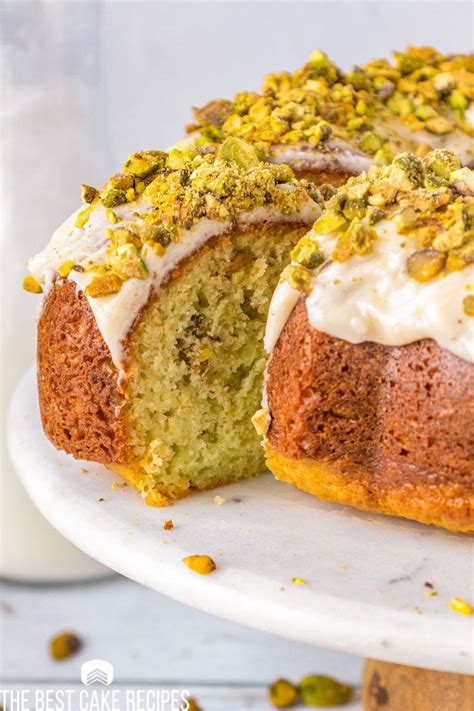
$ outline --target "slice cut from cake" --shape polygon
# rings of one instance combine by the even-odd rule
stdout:
[[[152,151],[130,155],[121,173],[112,177],[101,191],[83,185],[84,205],[57,230],[46,249],[28,262],[31,275],[24,280],[26,289],[45,292],[38,330],[38,383],[43,427],[52,444],[78,458],[102,463],[117,471],[152,504],[161,504],[189,493],[257,474],[264,468],[263,451],[250,421],[260,399],[265,361],[263,335],[270,298],[293,246],[321,212],[319,191],[295,178],[290,168],[262,163],[253,146],[231,137],[216,150]]]
[[[389,167],[377,168],[348,181],[326,205],[325,211],[292,253],[292,263],[284,271],[272,301],[266,335],[266,349],[271,353],[266,376],[266,401],[254,420],[265,439],[266,463],[275,476],[325,500],[347,504],[370,511],[401,516],[459,531],[474,530],[474,171],[462,167],[456,155],[437,149],[421,160],[410,154],[400,154]]]

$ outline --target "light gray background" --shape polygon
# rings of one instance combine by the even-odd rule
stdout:
[[[20,287],[27,257],[42,247],[53,230],[78,204],[80,182],[98,185],[119,168],[128,151],[166,147],[181,137],[184,124],[192,120],[190,108],[217,96],[232,96],[238,89],[257,89],[268,71],[297,68],[314,48],[322,48],[344,68],[413,43],[432,44],[445,51],[469,51],[473,44],[473,5],[469,2],[151,2],[25,2],[14,0],[2,3],[1,157],[2,321],[2,396],[6,404],[18,378],[34,357],[34,336],[37,298],[23,293]],[[19,651],[29,644],[31,625],[42,634],[73,617],[77,629],[97,603],[101,612],[103,642],[94,648],[107,658],[107,646],[117,649],[116,616],[104,602],[104,595],[114,596],[113,589],[90,586],[80,591],[78,604],[74,595],[41,590],[29,594],[20,588],[7,588],[7,599],[21,611],[35,605],[36,623],[25,612],[9,620],[10,645],[2,664],[8,675],[22,673],[27,680],[33,673],[35,655],[19,662]],[[15,480],[8,458],[4,456],[1,483],[1,573],[36,577],[54,566],[50,555],[55,535],[42,523]],[[259,640],[234,626],[222,623],[213,655],[239,655],[239,679],[254,681],[279,670],[286,651],[266,636]],[[147,679],[155,679],[149,659],[156,642],[161,598],[125,581],[117,592],[123,601],[124,634],[133,636],[128,626],[136,606],[156,604],[154,622],[141,628],[141,644],[147,651],[138,665]],[[251,654],[245,666],[245,646],[265,645],[270,659],[275,651],[275,664],[259,664]],[[54,560],[62,565],[83,565],[65,546]],[[341,657],[338,664],[331,658],[334,669],[346,662],[349,678],[359,667]],[[300,659],[293,644],[286,648],[287,657]],[[179,677],[179,653],[169,660]],[[170,606],[166,614],[179,616],[179,605]],[[192,665],[181,672],[193,679]],[[202,676],[202,665],[195,664],[196,674]],[[205,634],[194,642],[206,645]],[[308,659],[308,649],[298,654]],[[185,647],[193,648],[192,636]],[[41,673],[52,674],[46,665]],[[233,646],[228,640],[243,640]]]

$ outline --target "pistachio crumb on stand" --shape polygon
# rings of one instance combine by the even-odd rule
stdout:
[[[49,642],[49,651],[52,658],[56,661],[63,661],[78,653],[81,649],[83,645],[82,641],[74,632],[63,632],[53,637]]]
[[[210,556],[206,555],[191,555],[183,558],[183,563],[191,570],[201,575],[208,575],[214,572],[217,568],[216,564]]]

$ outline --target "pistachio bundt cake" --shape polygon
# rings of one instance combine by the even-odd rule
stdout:
[[[474,228],[474,171],[461,165],[454,153],[436,149],[421,159],[409,153],[399,154],[390,166],[371,169],[339,189],[307,235],[298,244],[273,296],[265,340],[270,357],[266,373],[264,406],[253,419],[263,437],[267,465],[275,476],[323,499],[381,513],[396,515],[458,531],[474,531]]]
[[[133,154],[126,162],[122,173],[112,177],[101,191],[83,185],[84,206],[58,229],[46,249],[28,262],[31,274],[25,280],[26,289],[46,292],[38,329],[38,386],[43,427],[52,444],[78,458],[102,463],[117,471],[153,504],[161,504],[190,492],[260,473],[264,468],[263,453],[250,419],[260,400],[265,361],[263,335],[270,298],[292,248],[320,213],[318,190],[295,179],[290,167],[261,163],[254,148],[240,139],[229,138],[217,150],[155,151]]]
[[[389,163],[398,152],[415,150],[421,157],[432,148],[448,148],[457,152],[464,165],[474,165],[474,55],[443,55],[431,47],[409,47],[404,53],[394,52],[395,63],[380,58],[344,73],[321,51],[315,51],[304,66],[293,73],[283,72],[269,75],[264,81],[261,93],[244,91],[237,94],[232,101],[218,99],[195,111],[196,123],[189,126],[190,136],[200,144],[221,142],[226,136],[236,136],[257,144],[264,155],[272,162],[290,164],[298,177],[305,177],[317,183],[343,184],[349,177],[368,169],[371,164],[381,165]]]

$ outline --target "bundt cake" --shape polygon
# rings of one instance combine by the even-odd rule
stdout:
[[[151,151],[132,154],[123,167],[100,191],[82,185],[83,208],[74,213],[55,233],[45,250],[30,260],[25,289],[45,293],[38,329],[38,386],[43,429],[52,443],[75,457],[105,464],[119,473],[152,504],[162,504],[191,492],[260,473],[264,468],[263,453],[250,419],[260,401],[265,361],[263,336],[270,298],[292,248],[320,214],[321,193],[312,185],[296,180],[290,167],[263,163],[252,145],[231,136],[219,146],[198,150],[192,145],[168,152]]]
[[[409,47],[404,53],[394,52],[395,63],[380,58],[344,73],[322,51],[315,51],[304,66],[293,73],[283,72],[269,75],[264,81],[261,93],[244,91],[237,94],[232,101],[217,99],[194,112],[196,122],[188,127],[191,139],[202,144],[220,142],[227,136],[236,136],[255,143],[271,162],[289,164],[298,176],[320,183],[342,184],[350,177],[368,169],[372,162],[379,166],[389,163],[397,153],[409,150],[422,156],[432,148],[448,148],[457,152],[464,165],[474,165],[474,55],[443,55],[429,47]]]
[[[285,268],[271,303],[264,345],[270,355],[266,373],[264,403],[253,419],[258,431],[263,434],[266,464],[276,477],[325,500],[347,504],[364,510],[396,515],[458,531],[474,531],[474,217],[474,171],[462,165],[453,153],[438,149],[421,159],[410,153],[400,153],[388,167],[371,167],[368,172],[350,180],[326,203],[324,211],[293,251],[291,264]]]
[[[472,56],[444,56],[430,48],[410,48],[390,62],[379,59],[345,74],[318,50],[301,70],[267,76],[262,93],[241,92],[231,101],[218,99],[195,111],[196,123],[189,127],[189,136],[170,150],[134,153],[101,190],[82,185],[83,206],[56,231],[46,249],[30,261],[24,288],[44,295],[38,330],[38,386],[43,427],[52,444],[78,458],[102,463],[118,472],[152,504],[164,504],[191,492],[257,474],[264,468],[263,452],[250,420],[259,403],[266,359],[262,339],[271,296],[293,249],[317,218],[315,231],[345,231],[351,236],[337,246],[342,269],[358,262],[366,241],[364,224],[370,219],[370,247],[382,225],[397,222],[408,195],[441,194],[430,213],[450,216],[449,234],[459,231],[459,203],[470,205],[470,176],[451,160],[448,178],[445,158],[434,160],[429,147],[447,146],[458,151],[462,166],[474,162],[474,69]],[[313,269],[324,273],[311,235],[301,242],[274,297],[266,344],[279,340],[267,370],[270,411],[263,409],[254,420],[260,431],[272,422],[266,438],[266,455],[271,469],[276,457],[313,468],[319,456],[308,438],[308,458],[292,439],[299,416],[297,372],[309,379],[317,347],[308,343],[318,332],[309,315]],[[342,337],[343,347],[357,349],[347,360],[355,364],[364,348],[385,364],[376,394],[366,375],[364,382],[373,399],[359,399],[376,420],[387,371],[395,369],[395,354],[422,347],[458,364],[456,373],[466,369],[466,357],[440,341],[435,312],[425,333],[409,329],[413,343],[370,342],[372,325],[356,344]],[[415,465],[411,463],[413,444],[407,435],[405,470],[399,465],[397,477],[425,467],[430,482],[444,512],[447,498],[464,510],[466,498],[449,467],[465,476],[457,458],[433,473],[419,448]],[[417,154],[391,166],[387,175],[400,177],[407,164],[430,185],[395,189],[386,176],[381,198],[364,190],[357,181],[336,192],[348,179],[370,169],[370,180],[400,152],[409,148]],[[468,261],[467,235],[472,228],[464,217],[466,228],[425,293],[437,293],[432,284],[456,284],[460,262]],[[424,233],[419,225],[427,210],[412,205],[418,230],[424,236],[419,251],[446,254],[436,241],[440,227],[436,219]],[[345,388],[328,386],[334,412],[344,412],[350,393],[341,394],[341,408],[334,403]],[[293,349],[292,323],[305,338],[306,367],[296,335]],[[288,376],[288,392],[276,369],[300,363]],[[423,390],[432,406],[438,377],[430,371],[433,382]],[[381,451],[370,450],[371,468],[382,471]],[[343,324],[346,304],[343,298],[333,324]],[[324,363],[337,378],[338,355]],[[319,338],[342,338],[340,333],[320,329]],[[405,249],[416,225],[403,230]],[[443,376],[443,382],[453,398],[458,390]],[[353,244],[354,257],[349,260],[342,247]],[[390,510],[389,504],[374,503],[373,510]],[[359,313],[353,327],[366,328]],[[279,359],[284,342],[292,352]],[[315,424],[324,411],[310,413]],[[439,455],[428,435],[432,456]],[[324,200],[330,205],[321,219]],[[327,352],[339,349],[330,341]],[[362,425],[362,408],[355,419]]]

